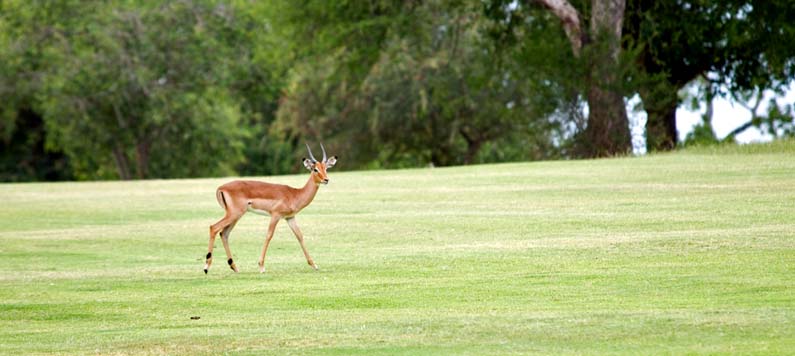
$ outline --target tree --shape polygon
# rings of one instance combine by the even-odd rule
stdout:
[[[247,132],[242,122],[243,113],[235,79],[240,65],[247,65],[245,49],[245,39],[237,27],[234,9],[222,3],[184,1],[160,5],[147,3],[45,3],[42,8],[28,6],[24,3],[13,3],[6,19],[17,19],[20,32],[13,35],[11,48],[19,50],[12,59],[29,54],[31,63],[41,63],[21,71],[40,78],[32,90],[34,99],[26,103],[44,118],[47,134],[47,145],[64,151],[77,178],[137,178],[230,174],[242,160],[243,141]],[[36,43],[38,50],[25,52],[22,43]],[[54,21],[40,23],[39,14]]]
[[[286,29],[276,25],[283,14],[278,3],[271,1],[264,2],[234,1],[229,4],[235,16],[222,40],[224,44],[231,47],[234,57],[226,60],[232,64],[228,89],[238,100],[242,116],[239,124],[245,127],[246,134],[243,138],[244,148],[244,160],[238,163],[235,169],[238,175],[258,175],[281,174],[292,171],[295,166],[295,151],[302,148],[292,142],[283,140],[271,130],[290,68],[293,64],[291,53],[294,44],[287,40]]]
[[[713,96],[748,91],[779,90],[795,77],[795,49],[790,45],[795,39],[795,27],[791,20],[795,14],[795,8],[790,1],[764,1],[744,0],[722,1],[678,1],[628,0],[627,19],[624,28],[629,40],[624,43],[641,48],[637,63],[643,75],[637,86],[648,114],[646,129],[648,150],[667,150],[677,146],[676,110],[680,102],[677,92],[698,77],[711,78],[703,100],[707,100]],[[722,91],[722,87],[729,88],[728,92]]]
[[[590,32],[584,31],[582,15],[567,0],[538,0],[546,7],[561,21],[572,48],[573,55],[577,57],[587,51],[586,65],[588,66],[586,81],[587,85],[587,98],[589,113],[584,142],[584,153],[588,156],[602,156],[626,153],[631,149],[631,141],[629,133],[629,124],[625,107],[619,61],[621,52],[622,23],[624,18],[625,0],[592,0],[590,10]]]
[[[46,140],[43,119],[36,113],[27,109],[19,109],[13,111],[13,117],[2,126],[5,135],[0,140],[0,178],[1,182],[16,181],[46,181],[67,180],[73,178],[68,167],[69,162],[62,152],[48,148],[45,144]],[[8,128],[4,125],[14,126]]]
[[[335,28],[356,28],[369,24],[379,29],[365,33],[380,33],[375,42],[364,42],[360,49],[357,42],[347,41],[343,44],[316,44],[336,54],[317,61],[308,61],[298,67],[279,111],[281,126],[292,136],[305,133],[324,137],[324,141],[332,140],[338,149],[343,145],[347,163],[386,166],[447,165],[478,162],[501,155],[493,151],[511,151],[496,143],[523,143],[521,151],[511,156],[522,159],[555,154],[553,141],[560,122],[548,120],[548,115],[557,108],[553,99],[539,94],[550,92],[507,53],[498,50],[486,36],[485,20],[476,6],[454,2],[433,1],[395,11],[391,20],[381,19],[372,22],[326,25]],[[367,71],[350,72],[347,67],[351,59],[366,59]],[[406,28],[401,20],[410,11],[413,26]],[[378,53],[374,59],[360,53]],[[481,152],[487,146],[490,152]]]
[[[0,181],[59,180],[73,179],[69,161],[61,148],[48,143],[48,133],[41,112],[36,109],[37,97],[43,83],[44,73],[49,65],[47,43],[52,41],[54,34],[51,29],[56,23],[69,24],[73,18],[68,1],[51,2],[45,1],[7,1],[0,1],[0,104],[0,176]]]
[[[266,26],[272,15],[265,4],[217,1],[184,1],[162,4],[141,1],[90,3],[76,1],[8,1],[1,2],[0,21],[0,45],[0,94],[4,102],[1,125],[6,140],[40,142],[51,154],[64,156],[65,169],[77,179],[170,177],[229,174],[239,171],[251,174],[284,172],[285,153],[279,142],[267,139],[268,127],[273,118],[282,84],[278,79],[285,70],[273,49],[279,40]],[[19,121],[29,117],[42,119],[44,125],[28,125]],[[38,152],[16,144],[16,155]],[[36,134],[22,127],[36,128],[42,131]]]
[[[676,146],[676,108],[682,100],[676,93],[697,77],[705,82],[698,100],[727,95],[753,109],[753,118],[735,131],[755,126],[780,136],[792,133],[792,105],[773,105],[764,113],[758,93],[782,92],[794,76],[795,5],[783,0],[695,0],[668,2],[644,0],[507,0],[469,1],[454,0],[292,1],[185,0],[176,2],[0,0],[0,180],[134,178],[283,173],[298,169],[294,162],[306,141],[320,141],[344,153],[343,167],[392,167],[453,164],[562,157],[614,155],[629,151],[630,143],[624,97],[639,92],[648,115],[647,142],[651,151]],[[707,115],[697,138],[708,141],[712,117]]]

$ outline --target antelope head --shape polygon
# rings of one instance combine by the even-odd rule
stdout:
[[[322,160],[318,161],[313,155],[311,149],[307,143],[306,145],[308,150],[309,158],[303,158],[303,163],[306,168],[311,171],[313,179],[316,184],[328,184],[329,180],[327,173],[327,170],[335,165],[337,161],[337,156],[334,156],[327,158],[326,152],[321,142],[320,146],[323,154]]]

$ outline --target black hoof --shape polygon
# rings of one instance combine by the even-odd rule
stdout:
[[[208,269],[204,269],[204,273],[207,274],[208,273]]]

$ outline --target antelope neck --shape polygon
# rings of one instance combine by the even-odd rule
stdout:
[[[310,173],[309,178],[307,182],[304,187],[300,189],[300,200],[302,201],[301,208],[302,208],[310,204],[314,198],[319,188],[319,184],[314,181],[313,174]]]

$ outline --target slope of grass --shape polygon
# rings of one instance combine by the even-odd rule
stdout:
[[[744,148],[699,149],[639,158],[488,165],[455,168],[331,173],[331,185],[322,187],[313,204],[297,217],[320,272],[311,271],[286,223],[280,223],[268,254],[266,275],[257,273],[256,263],[267,225],[263,216],[245,215],[232,234],[231,246],[241,273],[235,274],[225,266],[220,238],[216,244],[216,262],[208,276],[202,272],[208,226],[223,215],[214,198],[215,188],[229,179],[0,185],[0,243],[0,353],[5,354],[265,354],[584,354],[735,353],[783,354],[795,350],[795,142],[781,142]],[[267,177],[271,181],[301,186],[307,176]]]

